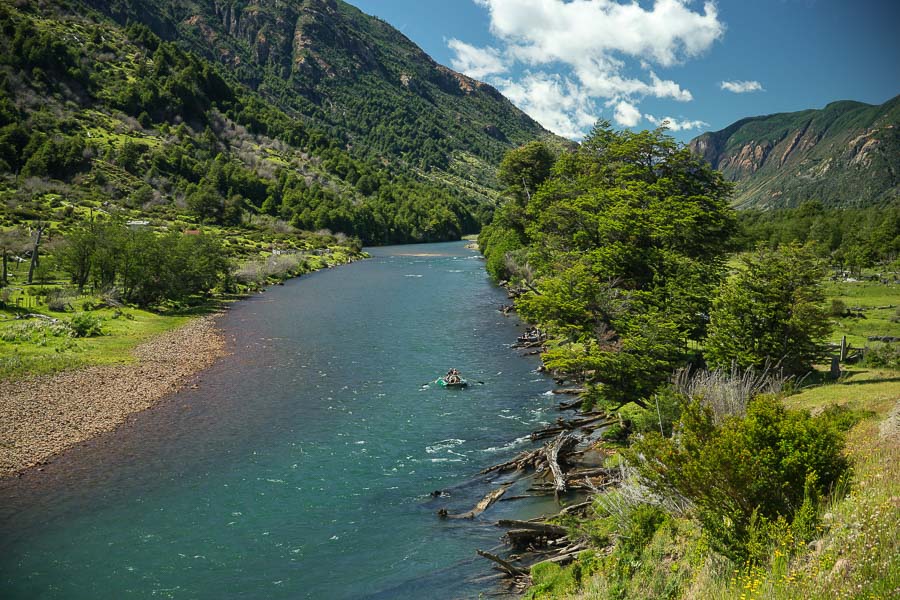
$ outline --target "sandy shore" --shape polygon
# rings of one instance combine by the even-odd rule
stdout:
[[[0,478],[46,461],[55,454],[73,445],[115,428],[124,422],[129,415],[147,409],[185,384],[190,376],[208,367],[225,353],[225,339],[215,326],[215,315],[194,319],[183,327],[163,334],[137,347],[133,353],[138,360],[134,364],[92,367],[47,376],[27,378],[0,386]]]

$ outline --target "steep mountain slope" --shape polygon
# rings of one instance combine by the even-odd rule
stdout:
[[[238,79],[287,112],[321,128],[356,153],[419,172],[435,180],[450,182],[480,197],[492,196],[494,167],[508,149],[539,137],[552,137],[541,126],[519,110],[493,88],[437,64],[409,39],[385,22],[365,14],[341,0],[148,0],[120,0],[113,2],[89,0],[94,7],[122,23],[130,20],[141,20],[163,38],[177,41],[181,46],[227,67]]]
[[[690,142],[691,148],[736,183],[735,202],[738,207],[795,207],[805,200],[818,200],[829,206],[864,206],[891,202],[900,198],[900,95],[879,106],[849,101],[834,102],[819,110],[809,110],[743,119],[720,131],[703,134]]]
[[[305,230],[329,229],[358,236],[367,244],[444,240],[477,230],[499,192],[495,169],[504,152],[520,142],[549,135],[494,90],[439,66],[390,26],[345,4],[312,0],[241,2],[93,2],[46,0],[36,3],[0,0],[0,226],[48,217],[50,210],[72,219],[89,207],[121,213],[124,218],[158,218],[160,222],[207,223],[234,226],[278,219]]]

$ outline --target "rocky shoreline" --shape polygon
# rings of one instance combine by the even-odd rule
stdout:
[[[74,445],[114,429],[126,421],[128,416],[147,409],[188,383],[190,376],[209,367],[226,352],[226,340],[216,325],[217,314],[198,318],[179,328],[155,337],[135,348],[133,355],[137,360],[133,364],[91,367],[4,383],[0,389],[0,477],[7,477],[46,462],[52,456]]]

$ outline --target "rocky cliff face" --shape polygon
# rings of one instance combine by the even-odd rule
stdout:
[[[805,200],[817,199],[831,206],[866,205],[896,201],[900,196],[900,96],[877,107],[855,102],[835,102],[822,109],[744,119],[721,131],[703,134],[690,143],[691,148],[736,183],[735,204],[744,207],[796,206]]]

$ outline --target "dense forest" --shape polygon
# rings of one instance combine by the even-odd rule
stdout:
[[[797,208],[766,211],[747,210],[739,212],[740,230],[736,238],[737,247],[748,249],[759,243],[764,243],[772,247],[794,243],[810,245],[818,256],[825,260],[839,272],[848,271],[857,276],[861,274],[862,269],[891,264],[900,257],[900,204],[896,203],[887,206],[856,209],[825,208],[819,201],[807,201]]]
[[[489,217],[490,206],[476,197],[458,194],[451,186],[420,178],[414,170],[389,168],[365,152],[350,151],[337,137],[285,112],[234,79],[220,67],[156,36],[145,26],[133,23],[124,29],[98,15],[83,17],[62,13],[54,19],[40,19],[37,7],[0,6],[0,53],[0,170],[4,179],[0,217],[6,226],[52,216],[64,224],[78,222],[87,208],[120,210],[121,214],[190,223],[241,227],[257,216],[267,216],[305,230],[327,229],[356,236],[371,244],[452,239],[477,230],[480,221]]]

